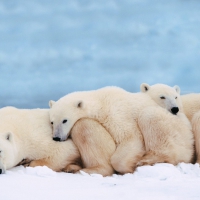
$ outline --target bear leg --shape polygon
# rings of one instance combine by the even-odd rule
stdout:
[[[142,158],[137,164],[137,166],[149,165],[153,165],[157,163],[165,163],[178,164],[176,163],[172,163],[169,158],[168,156],[159,154],[160,155],[156,155],[156,153],[152,151],[147,151],[149,152],[146,152],[144,156]]]
[[[111,158],[111,163],[114,168],[118,173],[123,174],[128,173],[132,173],[135,171],[136,165],[138,162],[141,159],[145,152],[144,150],[144,146],[142,141],[141,138],[128,138],[128,139],[119,144],[115,152]]]
[[[92,119],[83,118],[83,119],[78,120],[72,129],[71,134],[72,140],[79,150],[83,164],[84,167],[85,168],[81,169],[87,173],[92,174],[97,173],[106,176],[113,175],[114,171],[113,167],[111,166],[110,159],[116,148],[114,141],[110,135],[102,125],[96,121]]]
[[[191,121],[193,131],[195,139],[195,143],[196,157],[196,163],[199,163],[200,165],[200,111],[196,113],[193,117]]]

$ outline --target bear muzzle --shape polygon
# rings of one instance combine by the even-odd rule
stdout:
[[[4,168],[0,168],[0,174],[5,174],[5,172]]]
[[[6,169],[5,168],[5,167],[1,161],[0,159],[0,174],[5,174]],[[1,157],[0,156],[0,158],[1,158]]]

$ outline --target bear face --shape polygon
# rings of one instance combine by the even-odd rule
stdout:
[[[0,133],[0,174],[1,174],[5,173],[6,169],[8,169],[16,165],[16,159],[17,153],[16,146],[14,141],[13,134],[10,132],[6,132],[8,133]]]
[[[68,137],[72,128],[76,122],[77,121],[82,118],[84,117],[83,106],[83,102],[79,100],[66,101],[63,99],[61,99],[56,102],[51,100],[49,103],[50,110],[49,115],[50,113],[50,121],[52,125],[53,129],[53,140],[58,141],[65,141]]]
[[[179,111],[180,109],[182,112],[182,104],[180,96],[180,88],[177,86],[171,87],[167,85],[161,84],[156,84],[151,86],[145,83],[144,83],[140,85],[141,92],[145,93],[151,97],[158,105],[166,109],[173,114],[176,115]]]

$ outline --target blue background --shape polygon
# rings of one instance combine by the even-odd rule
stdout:
[[[0,0],[0,107],[10,105],[22,108],[47,108],[50,99],[56,100],[69,92],[95,89],[105,86],[112,85],[119,86],[131,92],[138,92],[141,83],[145,82],[149,84],[162,83],[172,86],[179,85],[183,94],[191,92],[200,92],[200,1],[194,0],[97,0],[58,0],[54,1],[46,0]]]

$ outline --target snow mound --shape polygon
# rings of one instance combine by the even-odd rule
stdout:
[[[132,179],[136,179],[151,178],[157,180],[166,180],[172,178],[190,177],[191,178],[196,177],[200,177],[200,168],[199,164],[181,163],[176,166],[166,163],[158,163],[160,164],[156,164],[153,166],[146,166],[138,167],[134,173],[132,175],[131,173],[123,175],[119,175],[115,174],[109,177],[113,179],[112,180],[116,179],[120,179],[124,177],[131,177]],[[40,166],[32,168],[33,167],[27,167],[19,166],[6,171],[6,175],[17,175],[15,174],[27,175],[43,177],[55,177],[59,174],[63,174],[56,172],[45,166],[41,167]],[[83,171],[79,171],[81,173],[75,175],[78,175],[86,177],[92,177],[96,179],[108,178],[108,177],[103,177],[102,175],[98,174],[89,174]],[[72,174],[70,174],[73,176],[76,176]]]
[[[16,167],[10,170],[7,170],[6,174],[11,175],[18,174],[25,175],[29,175],[43,177],[56,177],[57,173],[46,166],[39,167],[41,166],[36,167],[32,168],[34,167],[27,167],[20,166]]]
[[[71,174],[62,172],[58,173],[46,167],[37,167],[33,168],[29,167],[25,168],[21,166],[16,167],[7,171],[6,174],[0,175],[0,184],[1,192],[0,199],[6,200],[17,199],[42,200],[44,199],[53,200],[57,199],[62,200],[70,199],[77,200],[86,200],[90,199],[101,200],[108,200],[112,199],[119,200],[123,199],[130,200],[134,199],[161,200],[200,200],[200,192],[199,188],[200,182],[200,168],[198,164],[189,164],[181,163],[176,166],[164,163],[160,163],[153,166],[146,166],[138,167],[133,174],[117,175],[117,174],[107,177],[102,177],[101,175],[95,174],[90,175],[82,171],[78,174]],[[10,188],[12,188],[12,193],[10,189]]]
[[[179,171],[177,167],[176,167],[171,164],[161,163],[163,164],[156,164],[153,166],[146,166],[138,167],[135,173],[134,174],[135,177],[140,178],[153,178],[161,180],[165,180],[174,177],[179,177],[181,176],[181,172]]]

